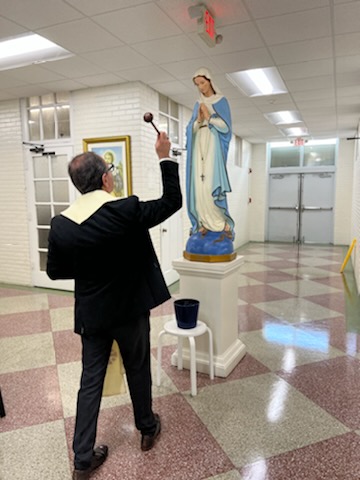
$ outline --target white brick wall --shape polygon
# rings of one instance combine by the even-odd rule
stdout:
[[[25,186],[20,107],[18,99],[0,102],[0,227],[0,282],[12,284],[31,285],[31,274],[29,237],[27,215],[27,206]]]

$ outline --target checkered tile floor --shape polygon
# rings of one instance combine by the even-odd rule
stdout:
[[[238,308],[239,336],[247,349],[246,355],[226,379],[218,378],[212,381],[204,374],[198,374],[198,396],[190,397],[189,371],[179,371],[171,365],[170,357],[175,348],[176,338],[164,336],[161,388],[153,385],[154,409],[161,414],[163,428],[160,439],[152,451],[145,453],[140,451],[140,437],[133,424],[133,416],[128,394],[103,398],[98,429],[98,442],[109,444],[109,459],[93,476],[94,480],[198,480],[205,479],[228,480],[352,480],[360,478],[360,307],[350,263],[342,276],[339,271],[346,253],[345,248],[250,243],[238,251],[245,259],[238,280]],[[75,404],[80,372],[80,338],[73,333],[73,300],[71,295],[62,292],[1,286],[0,291],[0,383],[7,416],[0,419],[0,460],[2,480],[70,480],[72,464],[71,442],[74,423]],[[153,379],[156,371],[156,340],[162,326],[173,314],[173,300],[152,311]]]

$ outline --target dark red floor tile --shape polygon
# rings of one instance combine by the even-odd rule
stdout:
[[[346,434],[286,453],[269,458],[246,466],[240,470],[244,480],[334,480],[355,480],[360,478],[360,437],[352,432]]]
[[[49,311],[47,310],[41,310],[39,311],[23,312],[4,315],[0,315],[0,337],[9,337],[34,334],[51,331],[51,325]]]
[[[300,366],[289,372],[282,371],[277,373],[283,378],[309,398],[336,418],[349,428],[354,429],[360,429],[360,410],[359,406],[360,390],[360,360],[350,357],[344,356]]]
[[[281,323],[281,321],[267,313],[250,304],[238,306],[238,323],[240,332],[252,331],[261,329],[267,323],[273,321],[277,323]]]
[[[304,297],[305,299],[322,306],[331,310],[335,310],[335,311],[340,313],[345,314],[345,300],[343,292],[335,293],[323,294],[313,295]]]
[[[106,443],[109,447],[109,457],[102,467],[92,475],[92,479],[97,480],[107,479],[116,480],[120,479],[133,480],[145,479],[150,480],[199,480],[228,471],[234,468],[229,459],[187,402],[181,395],[177,394],[154,399],[154,411],[159,413],[162,421],[162,429],[159,439],[152,450],[145,452],[140,451],[140,433],[135,430],[132,409],[129,405],[107,409],[100,412],[97,437],[99,443]],[[64,420],[70,452],[74,425],[74,418]]]
[[[253,357],[248,352],[245,355],[231,373],[226,378],[216,377],[212,381],[207,374],[203,373],[197,372],[197,385],[198,389],[209,386],[252,376],[269,372],[270,370],[260,362]],[[164,346],[162,349],[162,368],[172,381],[179,391],[186,391],[191,389],[190,378],[190,372],[188,369],[178,370],[176,366],[171,365],[171,355],[176,350],[176,346],[172,345],[170,346]],[[156,355],[158,349],[154,348],[152,353]]]
[[[238,298],[245,301],[249,303],[257,303],[271,301],[281,300],[295,297],[293,295],[283,291],[269,285],[263,284],[265,285],[258,285],[239,287],[238,290]]]
[[[244,274],[246,276],[255,280],[259,281],[263,283],[271,283],[296,280],[298,278],[296,275],[292,275],[287,273],[275,270],[267,270],[269,271],[255,272],[251,272]]]
[[[67,363],[81,360],[81,353],[82,349],[81,344],[81,337],[77,334],[70,330],[65,330],[63,331],[59,331],[53,332],[54,347],[55,351],[56,361],[57,364]]]
[[[6,412],[6,416],[0,419],[0,432],[8,431],[57,420],[63,418],[63,412],[56,365],[47,367],[37,368],[18,372],[3,374],[0,375],[0,384]]]

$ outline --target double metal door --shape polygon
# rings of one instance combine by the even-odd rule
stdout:
[[[278,174],[271,174],[269,180],[268,241],[307,243],[333,244],[333,218],[334,196],[334,173],[330,172],[322,173]]]

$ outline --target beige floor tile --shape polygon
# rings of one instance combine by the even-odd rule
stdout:
[[[292,275],[296,275],[305,279],[321,278],[325,278],[339,275],[339,273],[333,272],[326,270],[314,267],[308,266],[310,267],[304,267],[288,268],[278,269],[281,271]]]
[[[71,480],[71,469],[66,442],[64,424],[63,420],[47,423],[25,428],[3,433],[0,434],[0,442],[3,446],[3,453],[1,456],[1,480]]]
[[[293,298],[275,301],[256,303],[254,306],[279,319],[289,322],[307,322],[315,320],[320,320],[337,317],[339,313],[316,304],[300,297],[295,297]]]
[[[30,335],[14,337],[5,337],[0,339],[0,350],[1,354],[0,373],[6,373],[42,367],[55,364],[55,354],[52,335],[51,331],[34,335]]]
[[[316,295],[332,293],[338,293],[342,291],[342,290],[327,286],[317,282],[310,280],[293,280],[295,281],[277,282],[273,286],[288,293],[290,293],[296,296],[303,297],[312,295]]]
[[[198,397],[186,397],[193,408],[213,435],[237,468],[249,463],[311,444],[347,432],[347,428],[333,417],[309,400],[286,382],[273,374],[264,374],[203,389]]]
[[[50,316],[52,331],[73,330],[74,328],[74,307],[64,307],[62,308],[50,309]]]
[[[240,274],[238,278],[237,286],[240,287],[247,286],[260,285],[264,283],[246,276]]]
[[[346,355],[329,344],[330,337],[326,335],[316,335],[316,332],[312,333],[305,332],[291,325],[270,324],[261,331],[257,331],[241,333],[239,337],[245,345],[248,352],[263,364],[273,371],[281,370],[290,371],[297,366]]]
[[[150,324],[151,324],[150,341],[151,347],[153,348],[157,347],[159,334],[163,329],[164,324],[169,321],[175,318],[174,313],[169,315],[165,315],[157,317],[151,317]],[[171,335],[164,335],[162,338],[162,345],[172,345],[177,343],[177,338]]]
[[[28,295],[12,297],[0,298],[0,314],[7,314],[24,312],[29,311],[45,310],[49,308],[48,305],[48,299],[46,294],[40,294],[38,295]]]
[[[245,262],[240,268],[240,274],[254,272],[261,272],[271,270],[271,268],[267,267],[266,266],[250,262]]]

